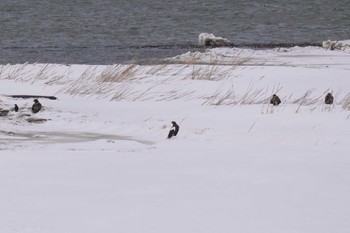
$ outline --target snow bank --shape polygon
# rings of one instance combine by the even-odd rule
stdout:
[[[297,47],[287,48],[265,49],[252,49],[228,48],[222,47],[224,48],[212,48],[208,49],[204,52],[190,52],[166,59],[167,62],[195,64],[203,63],[204,64],[221,65],[256,66],[286,66],[309,67],[323,67],[336,65],[338,67],[342,66],[342,68],[348,67],[349,63],[345,58],[349,57],[348,51],[335,50],[331,51],[318,47]]]
[[[189,232],[212,233],[250,232],[269,233],[291,232],[306,233],[347,233],[350,228],[350,158],[349,154],[350,134],[349,118],[350,54],[341,50],[332,51],[321,48],[296,48],[286,49],[256,50],[217,48],[201,53],[187,53],[172,59],[172,64],[92,66],[84,65],[26,64],[0,66],[0,108],[11,109],[15,103],[21,108],[19,112],[9,111],[8,115],[0,117],[0,207],[0,232],[95,233],[123,232],[170,233]],[[54,95],[58,100],[40,99],[44,109],[33,116],[49,120],[39,124],[29,123],[22,115],[29,114],[32,100],[9,98],[15,94]],[[166,139],[172,120],[180,125],[179,135],[170,140]],[[276,107],[269,105],[268,100],[275,92],[281,97],[282,104]],[[327,91],[335,95],[335,104],[328,106],[322,102]]]

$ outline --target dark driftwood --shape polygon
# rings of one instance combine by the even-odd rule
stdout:
[[[40,118],[34,118],[31,117],[26,119],[29,123],[43,123],[47,121],[48,121],[48,119]]]
[[[17,98],[25,98],[23,99],[32,98],[45,98],[53,100],[54,100],[58,99],[54,96],[46,96],[30,95],[7,95],[8,97]]]

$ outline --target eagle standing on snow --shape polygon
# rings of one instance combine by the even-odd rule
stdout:
[[[169,139],[174,136],[176,136],[179,130],[179,125],[174,121],[172,121],[172,126],[170,130],[167,138]]]
[[[275,94],[274,93],[270,101],[270,104],[273,104],[275,106],[279,105],[281,102],[280,98]]]
[[[40,111],[42,107],[41,103],[36,99],[34,99],[34,104],[32,106],[32,113],[36,113]]]
[[[325,104],[333,104],[334,98],[331,93],[328,93],[325,98]]]

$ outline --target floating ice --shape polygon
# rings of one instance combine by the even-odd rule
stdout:
[[[328,40],[324,41],[322,43],[323,48],[325,48],[331,50],[342,50],[349,49],[350,47],[350,40],[339,41],[335,41]]]
[[[228,39],[220,37],[216,37],[214,34],[202,33],[200,35],[199,33],[198,41],[199,45],[208,46],[216,46],[214,47],[221,46],[228,46],[233,44],[228,40]]]

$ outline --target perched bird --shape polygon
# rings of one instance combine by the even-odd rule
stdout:
[[[275,106],[279,105],[281,102],[280,98],[275,94],[274,93],[270,101],[270,104],[273,104]]]
[[[17,112],[19,111],[19,106],[18,108],[17,104],[15,104],[14,111]]]
[[[172,121],[172,126],[170,130],[167,138],[169,139],[174,136],[176,136],[179,130],[179,125],[174,121]]]
[[[34,104],[32,106],[32,113],[36,113],[40,111],[42,107],[41,103],[36,99],[34,99]]]
[[[333,104],[334,98],[331,93],[328,93],[325,98],[325,104]]]

